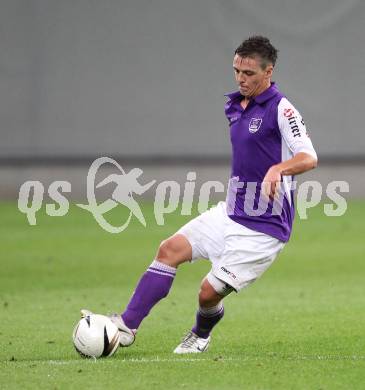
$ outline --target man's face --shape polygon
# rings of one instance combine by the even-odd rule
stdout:
[[[271,64],[268,64],[265,69],[262,69],[261,64],[261,58],[257,57],[241,57],[237,54],[236,54],[233,61],[233,65],[235,77],[240,92],[243,96],[250,97],[254,97],[258,95],[270,86],[270,80],[272,75],[273,67]]]

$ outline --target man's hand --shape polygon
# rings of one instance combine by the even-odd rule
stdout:
[[[281,182],[281,172],[280,168],[276,165],[273,165],[267,172],[263,180],[261,190],[265,197],[266,197],[272,200],[277,196],[278,196]]]

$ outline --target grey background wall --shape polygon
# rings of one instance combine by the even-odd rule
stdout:
[[[0,155],[2,159],[26,156],[70,156],[115,155],[127,157],[188,155],[202,157],[229,156],[230,148],[223,108],[226,93],[235,89],[232,68],[233,51],[244,38],[255,33],[267,34],[280,51],[275,78],[281,88],[302,113],[320,156],[364,156],[365,134],[363,124],[365,77],[365,2],[360,0],[254,0],[203,0],[197,1],[133,0],[1,0],[0,25],[0,116]]]

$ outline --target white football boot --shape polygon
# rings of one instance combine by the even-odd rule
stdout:
[[[129,329],[125,324],[121,317],[121,315],[117,314],[111,314],[113,315],[108,315],[108,316],[112,322],[116,325],[119,330],[120,337],[120,341],[119,342],[121,347],[127,347],[131,345],[132,345],[135,340],[136,330]],[[81,314],[82,318],[92,314],[94,313],[86,309],[82,309]]]
[[[206,338],[201,338],[194,333],[190,331],[184,338],[181,343],[175,348],[174,353],[178,354],[197,353],[205,352],[208,348],[210,343],[211,337]]]

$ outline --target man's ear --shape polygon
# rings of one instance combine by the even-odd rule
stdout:
[[[273,66],[274,65],[271,64],[267,65],[267,66],[265,70],[266,76],[266,78],[271,78],[273,73]]]

